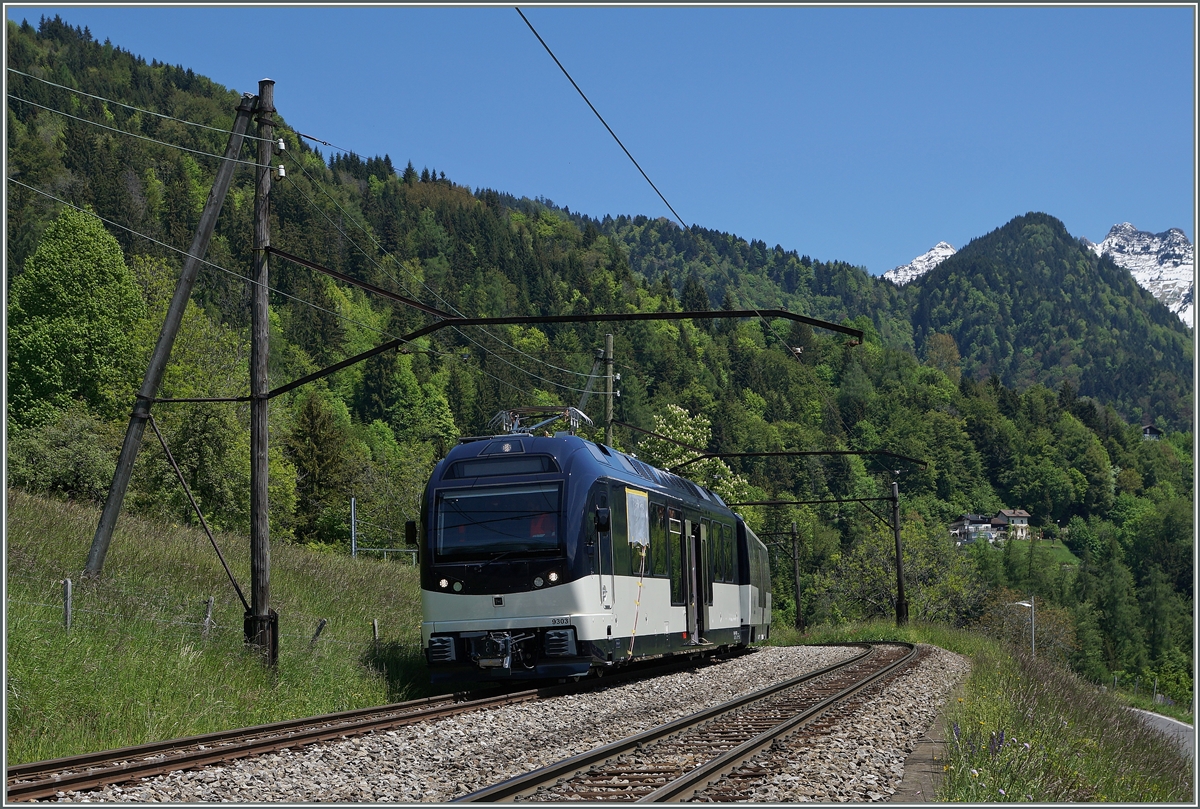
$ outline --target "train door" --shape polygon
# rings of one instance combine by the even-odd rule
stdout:
[[[607,529],[597,533],[597,570],[599,574],[599,598],[602,609],[611,610],[613,605],[614,595],[614,577],[612,531],[612,520],[611,515]],[[597,503],[599,508],[611,510],[607,487],[601,487],[597,493]]]
[[[687,616],[689,640],[693,644],[702,642],[705,625],[705,610],[707,595],[705,584],[706,576],[706,558],[705,551],[707,546],[706,527],[703,523],[685,520],[682,538],[685,575]]]

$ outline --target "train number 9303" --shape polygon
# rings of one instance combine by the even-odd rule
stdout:
[[[556,617],[551,619],[551,625],[569,625],[570,619],[566,617]]]

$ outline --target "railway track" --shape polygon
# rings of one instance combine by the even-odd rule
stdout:
[[[662,660],[598,679],[503,693],[472,699],[460,693],[437,696],[372,708],[367,708],[165,741],[8,767],[6,773],[6,800],[29,801],[56,796],[59,792],[88,790],[187,769],[195,769],[222,762],[378,731],[473,711],[570,694],[608,686],[626,679],[672,672],[707,664],[712,658],[690,659],[683,661]]]
[[[743,782],[771,774],[746,763],[757,754],[858,693],[871,684],[915,660],[918,652],[912,644],[850,644],[863,647],[862,653],[840,663],[795,678],[459,798],[456,802],[534,801],[572,801],[681,802],[708,790],[705,800],[737,799]],[[732,776],[724,786],[718,783],[727,776]]]

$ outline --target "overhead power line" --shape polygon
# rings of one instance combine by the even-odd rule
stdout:
[[[70,92],[107,103],[168,120],[175,121],[186,125],[226,134],[228,134],[228,130],[156,112],[138,107],[56,83],[21,71],[8,66],[9,72]],[[246,140],[257,141],[262,139],[256,136],[245,134],[242,139]]]
[[[290,157],[302,174],[321,191],[337,210],[367,237],[376,248],[385,255],[394,258],[379,242],[372,233],[344,208],[308,171],[298,157]],[[400,288],[406,288],[387,268],[379,264],[371,254],[356,243],[334,219],[297,186],[292,185],[311,207],[322,215],[337,232],[341,235],[377,269],[388,277]],[[508,360],[460,329],[454,328],[455,332],[486,354],[490,354],[511,367],[537,380],[570,392],[582,392],[581,388],[572,387],[538,375]],[[484,328],[483,333],[510,349],[534,362],[560,372],[586,377],[586,373],[559,367],[533,356],[511,344]],[[458,309],[443,296],[409,272],[397,260],[396,265],[422,288],[457,316],[464,317],[464,313]]]
[[[225,158],[224,156],[175,144],[113,127],[70,114],[51,107],[33,102],[8,92],[9,98],[49,112],[119,134],[128,136],[187,152],[217,159],[230,159],[236,163],[258,168],[262,166],[255,162],[234,158]]]
[[[682,219],[625,146],[584,93],[544,40],[518,7],[515,8],[518,13],[560,69],[613,138],[671,212],[684,230],[688,230]]]
[[[9,177],[7,181],[81,212],[94,216],[102,222],[125,231],[149,242],[184,256],[188,255],[187,251],[169,244],[122,224],[103,217],[91,211],[13,178]],[[325,308],[268,285],[267,290],[280,296],[316,310],[323,312],[377,334],[394,339],[399,337],[386,331],[346,316],[336,311]],[[200,263],[253,285],[258,284],[255,280],[205,259],[199,258]]]

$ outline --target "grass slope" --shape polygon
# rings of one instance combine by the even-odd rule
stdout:
[[[243,608],[205,534],[193,528],[156,524],[125,515],[119,522],[101,578],[85,582],[80,575],[99,515],[98,509],[9,491],[7,499],[6,655],[7,753],[9,764],[51,758],[402,700],[431,693],[419,651],[420,604],[417,571],[403,562],[318,554],[297,545],[275,544],[271,556],[271,604],[280,614],[280,655],[277,670],[269,670],[242,645]],[[243,536],[217,535],[217,541],[243,591],[249,596],[249,542]],[[69,634],[63,626],[63,581],[73,579],[73,625]],[[214,597],[213,628],[206,639],[202,625],[209,596]],[[380,621],[380,648],[372,644],[372,619]],[[309,643],[321,617],[329,622],[314,645]]]

